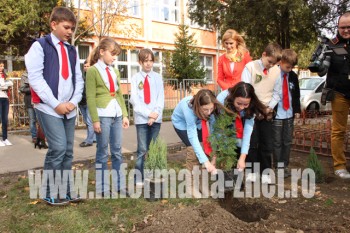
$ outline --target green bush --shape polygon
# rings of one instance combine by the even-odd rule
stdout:
[[[231,116],[225,113],[223,113],[217,117],[215,122],[213,126],[213,131],[209,137],[210,144],[213,150],[211,155],[216,155],[217,157],[216,163],[218,168],[228,171],[232,169],[237,163],[236,148],[236,133],[233,127],[235,116]]]
[[[311,147],[309,156],[308,157],[307,164],[308,168],[312,169],[315,173],[316,184],[317,183],[325,182],[324,181],[324,170],[313,148]]]
[[[149,149],[147,158],[145,162],[145,168],[151,170],[160,169],[167,169],[167,146],[165,142],[161,139],[158,136],[155,141],[153,140],[151,141]]]

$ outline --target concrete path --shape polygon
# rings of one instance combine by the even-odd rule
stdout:
[[[13,146],[0,147],[0,175],[9,172],[14,172],[43,167],[45,156],[47,149],[34,149],[34,146],[29,135],[17,135],[11,134],[7,137],[13,144]],[[74,151],[74,161],[81,161],[95,158],[96,149],[95,145],[90,147],[81,148],[79,145],[85,138],[86,134],[86,129],[75,130]],[[136,127],[133,125],[123,131],[122,153],[129,153],[136,152],[137,147],[136,136]],[[160,136],[167,144],[175,144],[181,142],[175,131],[171,123],[172,122],[164,122],[161,127]]]

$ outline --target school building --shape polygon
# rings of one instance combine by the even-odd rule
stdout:
[[[121,16],[116,18],[117,23],[110,28],[101,38],[107,35],[114,38],[124,48],[122,52],[115,63],[121,74],[121,79],[124,94],[128,93],[130,80],[133,75],[140,71],[138,60],[138,50],[142,48],[149,48],[154,52],[155,56],[154,71],[163,74],[164,77],[171,79],[171,77],[166,77],[164,59],[166,51],[174,50],[175,33],[177,33],[179,24],[183,23],[189,26],[190,34],[194,33],[198,48],[200,52],[200,57],[201,63],[206,69],[206,87],[216,91],[217,61],[221,51],[221,46],[218,41],[218,33],[213,30],[201,27],[191,21],[188,16],[188,0],[121,0],[119,1],[105,1],[105,5],[111,2],[115,4],[123,3],[125,5],[116,5],[110,9],[107,13],[115,11],[122,12]],[[86,40],[77,46],[82,64],[92,49],[98,44],[99,36],[104,29],[102,24],[96,22],[96,27],[101,27],[93,30],[94,34],[92,38]],[[88,25],[95,21],[100,17],[97,11],[103,11],[95,5],[95,8],[91,7],[91,0],[84,1],[80,0],[80,18],[84,17]],[[74,6],[78,6],[79,0],[75,0]],[[188,84],[182,84],[178,83],[177,85],[188,86]],[[103,17],[108,18],[108,13]],[[197,88],[192,88],[191,91],[195,90]]]

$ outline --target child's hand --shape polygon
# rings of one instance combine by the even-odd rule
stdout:
[[[148,123],[146,123],[150,126],[156,121],[152,118],[148,118]]]
[[[245,161],[245,159],[240,158],[237,163],[237,168],[239,171],[243,171],[244,170],[246,166]]]
[[[69,112],[66,106],[66,103],[61,103],[54,109],[57,114],[61,115],[68,114]]]
[[[158,118],[159,114],[155,112],[151,112],[149,116],[149,118],[153,118],[155,120]]]
[[[122,123],[122,127],[126,129],[127,128],[129,127],[129,121],[127,117],[123,117]]]
[[[67,102],[66,105],[67,110],[70,112],[71,112],[75,109],[75,105],[73,103],[69,102]]]
[[[93,126],[95,133],[101,133],[101,131],[100,122],[95,122],[94,121]]]

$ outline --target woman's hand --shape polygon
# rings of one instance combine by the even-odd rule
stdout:
[[[204,165],[207,171],[213,174],[217,174],[215,173],[217,172],[215,167],[209,160],[205,162]]]

